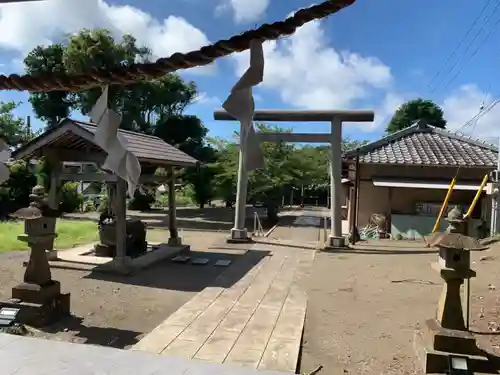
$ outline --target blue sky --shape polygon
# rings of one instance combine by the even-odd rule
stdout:
[[[495,24],[500,23],[500,8],[497,0],[422,0],[415,2],[396,0],[358,0],[355,4],[321,22],[307,26],[295,35],[273,44],[266,44],[266,66],[264,82],[256,91],[256,108],[313,108],[317,109],[372,108],[377,112],[375,124],[345,124],[343,133],[353,139],[376,139],[383,134],[384,127],[394,110],[405,100],[420,96],[442,105],[450,128],[457,129],[477,113],[482,102],[489,103],[498,96],[499,54],[495,44],[498,34]],[[47,0],[39,3],[0,5],[0,62],[2,73],[22,72],[21,57],[35,45],[56,40],[66,33],[74,32],[83,27],[108,27],[116,34],[131,33],[144,43],[148,44],[159,57],[178,51],[185,52],[267,22],[281,20],[292,12],[311,3],[303,0],[272,1],[262,0],[183,0],[157,1]],[[198,115],[209,129],[212,136],[229,137],[237,124],[213,121],[213,109],[219,106],[247,63],[247,55],[221,59],[215,66],[205,69],[180,72],[184,78],[195,81],[200,91],[200,99],[186,111]],[[473,135],[484,137],[497,135],[496,119],[500,113],[496,108],[479,120]],[[1,92],[0,101],[14,100],[24,102],[16,114],[22,116],[32,115],[26,93]],[[296,124],[283,124],[301,132],[328,132],[329,124]],[[455,49],[485,4],[486,9],[459,49]],[[443,65],[455,50],[455,57]],[[440,75],[430,85],[433,78],[441,70]],[[35,126],[44,125],[35,120]]]

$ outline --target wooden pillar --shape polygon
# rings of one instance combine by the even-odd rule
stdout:
[[[62,162],[56,159],[50,160],[49,161],[52,169],[50,177],[50,188],[48,194],[48,203],[51,208],[57,210],[60,204],[60,176],[62,169]],[[55,238],[48,241],[46,247],[46,255],[48,260],[56,260],[58,256],[57,257],[57,252],[54,247]],[[50,222],[53,223],[53,228],[50,228],[53,233],[56,233],[56,229],[57,219]]]
[[[113,207],[115,216],[116,224],[116,257],[118,261],[126,257],[126,242],[127,238],[126,227],[126,200],[127,182],[120,178],[117,178],[116,187],[116,193],[113,200],[114,207]]]
[[[175,180],[175,172],[173,166],[169,166],[167,169],[168,173],[168,203],[169,211],[168,209],[169,229],[170,236],[167,244],[174,246],[182,244],[182,239],[178,235],[177,223],[176,218],[176,203]]]

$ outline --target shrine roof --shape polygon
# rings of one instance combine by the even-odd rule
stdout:
[[[360,162],[367,164],[406,165],[425,166],[470,167],[496,168],[498,148],[488,143],[468,137],[462,134],[453,132],[426,124],[425,121],[420,120],[411,126],[374,142],[359,147]],[[348,160],[356,158],[356,150],[350,150],[344,153],[344,158]]]
[[[94,137],[97,127],[95,124],[65,118],[58,125],[44,132],[25,145],[14,151],[11,156],[15,159],[23,159],[34,158],[42,156],[44,150],[51,149],[59,151],[64,150],[69,152],[76,151],[82,151],[89,154],[95,153],[96,154],[105,152],[94,142]],[[183,167],[195,166],[199,164],[197,160],[180,150],[157,137],[120,129],[119,134],[123,136],[127,142],[127,149],[135,154],[142,164],[161,166],[169,165]],[[72,161],[68,159],[63,161]]]

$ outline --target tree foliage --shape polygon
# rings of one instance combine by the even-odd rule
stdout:
[[[9,145],[13,147],[19,146],[31,140],[34,135],[33,133],[23,118],[15,116],[13,111],[18,108],[20,103],[10,102],[0,102],[0,138],[4,140]]]
[[[51,91],[49,92],[33,92],[29,94],[29,99],[36,117],[46,123],[49,128],[55,126],[64,118],[69,117],[72,108],[75,104],[75,98],[73,93],[65,91]],[[29,53],[24,60],[26,74],[36,75],[50,73],[65,73],[66,71],[63,61],[63,56],[65,48],[61,43],[45,46],[38,46]]]
[[[389,134],[402,130],[410,126],[415,122],[419,120],[424,120],[427,124],[442,128],[446,128],[446,122],[443,111],[438,105],[431,101],[420,98],[406,102],[397,109],[387,127],[386,130]]]

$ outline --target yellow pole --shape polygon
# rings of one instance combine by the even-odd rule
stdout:
[[[441,220],[450,198],[454,187],[456,183],[456,178],[454,177],[451,182],[448,190],[442,205],[439,213],[432,231],[432,233],[434,233],[438,230],[440,220]]]
[[[483,179],[479,188],[467,212],[464,217],[465,218],[467,218],[471,215],[474,208],[477,203],[485,185],[486,185],[488,178],[488,174],[486,174]]]

